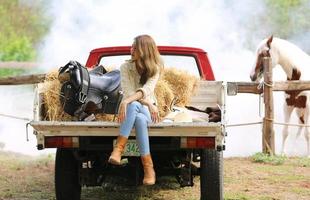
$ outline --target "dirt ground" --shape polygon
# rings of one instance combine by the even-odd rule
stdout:
[[[310,200],[310,159],[304,158],[289,158],[285,159],[284,163],[279,165],[252,162],[251,158],[229,158],[224,160],[224,192],[225,200],[305,200]],[[54,156],[31,157],[18,154],[0,151],[0,200],[38,200],[44,199],[51,200],[55,199],[53,182],[54,170]],[[82,199],[87,200],[104,199],[115,200],[119,199],[134,200],[147,200],[151,199],[156,200],[180,199],[185,200],[195,200],[199,199],[199,177],[195,177],[195,187],[190,187],[180,188],[174,177],[160,177],[155,186],[147,187],[142,186],[138,187],[129,186],[125,186],[120,183],[112,183],[96,188],[83,188],[82,193]]]

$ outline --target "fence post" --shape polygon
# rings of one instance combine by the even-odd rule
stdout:
[[[272,69],[271,58],[269,57],[264,57],[263,59],[264,73],[264,97],[265,111],[265,115],[263,121],[263,132],[262,141],[263,147],[262,151],[267,154],[274,155],[275,153],[274,131],[273,126],[274,113],[273,96],[273,88]]]

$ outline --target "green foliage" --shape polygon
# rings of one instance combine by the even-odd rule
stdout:
[[[299,158],[298,162],[300,166],[305,167],[310,167],[310,158],[304,157],[303,158]]]
[[[310,21],[308,20],[310,17],[309,1],[307,0],[266,0],[266,5],[268,9],[267,11],[267,15],[269,19],[267,24],[271,27],[272,32],[281,37],[287,38],[295,34],[309,30],[310,26]]]
[[[44,35],[47,33],[49,25],[49,21],[47,17],[44,12],[43,2],[39,1],[31,1],[30,5],[30,1],[8,0],[1,0],[0,9],[0,60],[3,61],[27,61],[34,60],[36,56],[36,52],[35,50]],[[27,4],[24,2],[28,2]]]
[[[287,158],[284,156],[278,156],[276,155],[272,156],[267,154],[261,153],[257,153],[252,156],[251,155],[251,160],[254,162],[262,163],[266,163],[276,165],[280,165],[284,163]]]
[[[309,34],[310,26],[310,0],[265,0],[261,1],[257,1],[259,6],[264,5],[255,12],[249,13],[247,17],[242,18],[241,22],[243,25],[246,36],[245,35],[244,46],[250,49],[254,49],[257,45],[257,39],[259,38],[263,39],[266,38],[272,34],[277,37],[285,39],[299,38],[305,34]],[[309,49],[305,43],[303,49]]]
[[[36,52],[29,38],[25,36],[17,37],[19,36],[12,36],[6,39],[2,39],[0,35],[0,41],[4,41],[0,44],[0,60],[5,61],[27,61],[34,60]]]

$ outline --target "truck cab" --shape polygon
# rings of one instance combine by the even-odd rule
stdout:
[[[211,65],[206,52],[201,49],[197,48],[188,47],[168,46],[158,46],[159,51],[166,67],[175,67],[186,70],[200,76],[204,80],[214,81],[215,79]],[[112,65],[120,66],[125,60],[130,58],[130,46],[119,46],[117,47],[110,47],[98,48],[91,51],[87,60],[86,65],[87,67],[91,68],[100,64],[105,65]]]

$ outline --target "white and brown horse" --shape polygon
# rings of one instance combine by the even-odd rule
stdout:
[[[262,78],[263,70],[263,65],[262,58],[266,56],[271,58],[273,67],[280,65],[286,74],[288,80],[310,80],[310,73],[307,78],[306,68],[310,69],[310,56],[308,55],[295,45],[285,40],[277,38],[272,36],[268,38],[261,41],[257,48],[256,53],[256,58],[254,66],[251,72],[250,77],[252,81],[258,81]],[[292,113],[294,109],[299,119],[299,124],[309,124],[309,115],[310,103],[309,105],[310,98],[309,91],[285,91],[284,113],[285,117],[284,116],[285,124],[289,122]],[[305,127],[299,126],[296,138],[301,134],[302,130],[304,130],[304,135],[306,139],[307,145],[307,153],[310,157],[310,127]],[[289,126],[285,125],[282,132],[283,136],[282,147],[281,153],[284,153],[285,147],[285,142],[287,138],[288,134],[288,127]]]

